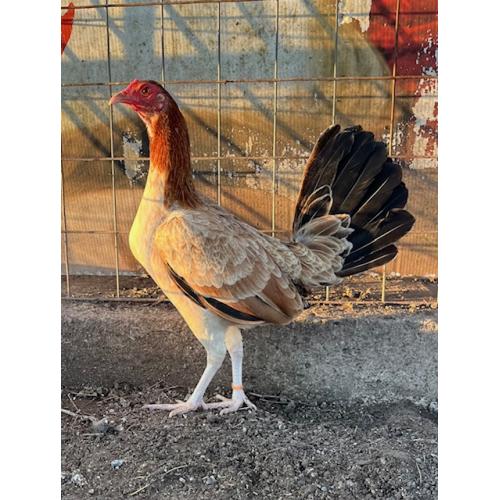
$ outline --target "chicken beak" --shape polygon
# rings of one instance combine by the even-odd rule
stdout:
[[[110,106],[119,103],[127,105],[134,107],[134,105],[138,104],[134,89],[138,82],[138,80],[133,80],[128,86],[112,96],[108,103]]]
[[[128,102],[126,94],[124,94],[124,91],[121,91],[111,97],[108,103],[110,106],[115,104],[122,103],[126,104]]]

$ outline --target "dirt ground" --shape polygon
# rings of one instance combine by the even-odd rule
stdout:
[[[155,387],[143,390],[119,386],[110,390],[99,388],[99,394],[88,390],[76,395],[63,395],[63,406],[80,416],[63,415],[62,436],[62,497],[68,499],[101,498],[238,499],[256,498],[269,499],[291,498],[310,499],[369,499],[373,498],[396,499],[437,498],[437,415],[434,408],[422,408],[408,401],[401,401],[393,404],[295,401],[261,395],[249,395],[258,406],[258,412],[244,411],[221,417],[216,412],[200,413],[169,419],[165,413],[142,410],[143,401],[172,400],[185,397],[182,388]],[[107,423],[86,421],[81,415],[92,415],[98,419],[107,418]]]
[[[324,355],[330,359],[336,351],[346,351],[335,362],[341,371],[352,369],[356,359],[363,363],[349,376],[355,389],[345,398],[333,393],[329,396],[317,396],[314,387],[300,395],[264,394],[261,377],[260,394],[248,393],[258,408],[257,412],[246,410],[222,417],[216,412],[201,412],[169,419],[166,413],[142,410],[141,406],[148,402],[167,402],[184,398],[192,386],[174,387],[164,377],[161,382],[134,386],[130,383],[117,382],[108,387],[88,386],[62,390],[62,497],[66,499],[100,498],[205,499],[431,499],[437,498],[437,401],[435,397],[435,356],[437,315],[434,309],[416,311],[386,308],[352,310],[327,306],[316,306],[308,311],[307,317],[286,337],[291,349],[298,343],[303,328],[318,329],[309,342],[329,342],[331,349]],[[128,317],[129,325],[134,316],[147,330],[149,318],[155,318],[164,307],[120,306],[118,310],[84,308],[88,317],[98,316],[105,321],[105,331]],[[85,332],[90,318],[79,324],[70,314],[83,315],[78,304],[68,309],[67,328]],[[226,379],[229,373],[226,369],[223,386],[208,388],[209,400],[218,392],[228,397]],[[249,373],[256,373],[263,361],[248,359]],[[256,332],[256,339],[249,339],[249,347],[266,339],[265,332]],[[103,350],[102,337],[89,333],[84,342],[99,342]],[[137,350],[148,347],[146,335]],[[317,317],[328,317],[328,323],[317,323]],[[356,321],[357,328],[351,331],[347,326]],[[331,337],[319,331],[331,328]],[[291,359],[288,364],[295,365],[298,359]]]

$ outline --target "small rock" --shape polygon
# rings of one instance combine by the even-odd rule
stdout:
[[[212,475],[210,476],[209,476],[204,480],[205,484],[210,486],[214,484],[215,484],[216,480],[214,476]]]
[[[310,477],[313,478],[317,477],[317,473],[315,472],[313,468],[310,467],[305,470],[305,474]]]
[[[81,487],[85,485],[87,481],[86,480],[84,476],[80,473],[78,472],[76,472],[72,474],[71,478],[71,482],[76,485]]]
[[[124,460],[120,459],[116,459],[111,462],[112,469],[116,470],[122,467],[124,463]]]
[[[434,320],[430,319],[426,319],[421,322],[421,331],[427,333],[437,332],[438,330],[438,326],[436,322]]]
[[[88,494],[93,495],[95,493],[95,489],[91,488],[93,489],[89,489],[88,492]]]
[[[110,427],[109,422],[107,418],[102,418],[101,420],[95,421],[92,422],[92,427],[95,432],[106,433],[109,429]]]

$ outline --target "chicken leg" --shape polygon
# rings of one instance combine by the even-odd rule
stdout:
[[[198,338],[205,348],[207,353],[207,365],[195,389],[186,401],[177,401],[177,403],[159,404],[147,404],[142,407],[146,409],[170,411],[169,417],[199,410],[221,409],[221,414],[225,414],[238,411],[245,404],[248,408],[256,410],[256,406],[250,401],[244,392],[242,382],[243,345],[240,329],[234,326],[229,326],[225,332],[219,330],[207,338]],[[225,357],[226,347],[230,354],[232,363],[233,390],[231,399],[219,395],[215,396],[222,401],[212,403],[205,403],[203,397],[208,386],[222,364]]]
[[[170,410],[169,417],[176,415],[183,414],[200,409],[204,410],[209,409],[208,405],[204,403],[203,398],[207,388],[210,383],[222,364],[226,353],[226,347],[224,341],[224,330],[216,330],[206,337],[202,337],[195,334],[205,348],[207,353],[207,362],[206,367],[200,379],[193,392],[186,401],[181,401],[171,404],[152,404],[144,405],[142,408],[156,410]]]
[[[230,355],[232,363],[232,378],[233,376],[232,390],[233,390],[231,400],[220,395],[215,396],[222,401],[215,403],[208,403],[205,405],[207,409],[222,409],[220,413],[224,414],[238,411],[244,404],[249,408],[255,410],[256,406],[250,401],[244,392],[242,382],[242,372],[243,350],[242,338],[240,329],[235,326],[231,326],[226,330],[225,337],[225,343]]]

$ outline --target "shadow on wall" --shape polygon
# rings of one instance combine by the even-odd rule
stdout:
[[[109,50],[111,55],[108,74],[106,19],[106,9],[77,10],[71,39],[64,52],[62,70],[64,83],[128,81],[134,78],[162,79],[163,68],[168,80],[214,80],[217,76],[217,5],[164,5],[162,58],[162,7],[109,8]],[[79,269],[113,271],[115,267],[111,184],[112,178],[111,161],[63,161],[63,169],[70,264],[75,272]],[[276,193],[276,228],[288,230],[305,160],[296,158],[307,156],[318,135],[332,121],[334,82],[283,82],[278,85],[276,131],[277,154],[291,158],[278,162]],[[335,20],[334,1],[296,0],[281,5],[278,44],[279,78],[333,77],[335,46]],[[257,2],[253,4],[221,4],[221,74],[223,79],[273,78],[275,50],[275,2]],[[269,157],[273,153],[274,83],[235,83],[221,85],[221,156]],[[132,112],[118,108],[113,110],[115,156],[131,158],[115,164],[115,179],[120,270],[138,271],[128,250],[126,236],[140,198],[140,184],[148,163],[136,159],[149,154],[147,136],[143,126]],[[108,101],[110,92],[106,86],[63,87],[63,158],[96,158],[111,156]],[[217,190],[217,161],[202,158],[217,156],[217,85],[195,84],[167,85],[188,120],[198,186],[202,192],[213,199]],[[270,229],[273,162],[268,160],[222,160],[222,205],[261,229]],[[390,128],[391,84],[389,80],[369,81],[339,81],[336,86],[335,121],[344,126],[359,124],[387,141]],[[338,41],[337,75],[375,76],[389,75],[387,36],[375,46],[361,16],[341,16]],[[417,230],[435,229],[435,173],[419,171],[410,175],[410,209],[417,212]],[[410,93],[410,98],[397,98],[396,151],[411,152],[417,139],[415,125],[423,116],[414,117],[415,95]],[[389,28],[394,12],[376,13],[371,23]],[[419,245],[416,239],[410,243],[413,253],[436,251],[432,244]],[[422,274],[434,273],[432,259]]]

